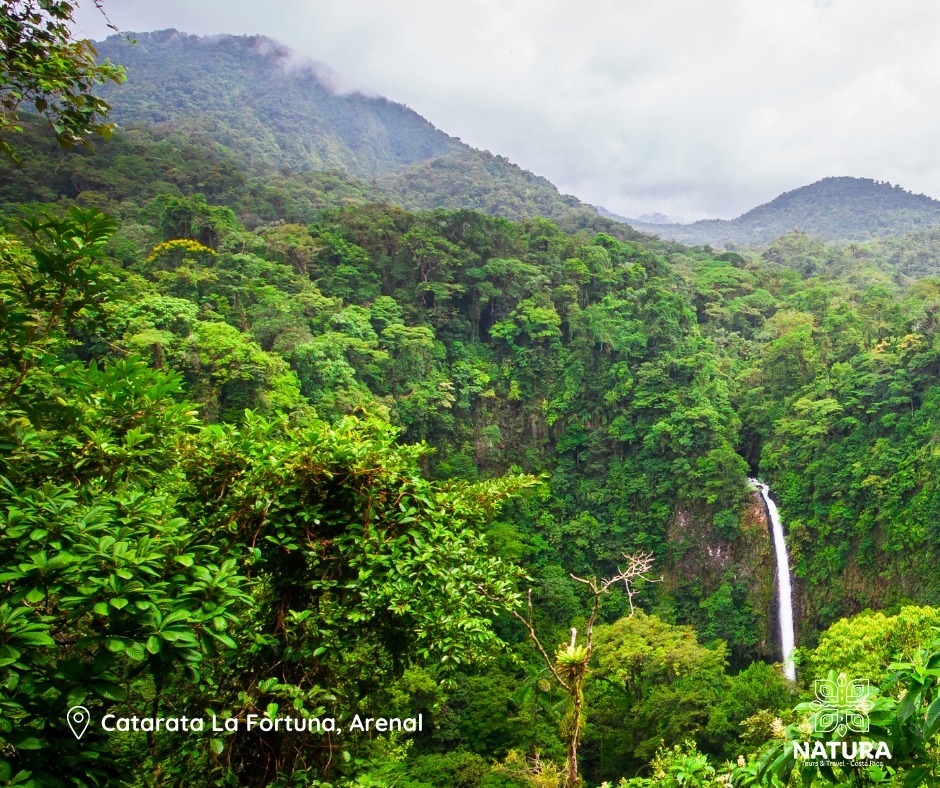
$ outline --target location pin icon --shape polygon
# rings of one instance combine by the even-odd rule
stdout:
[[[84,706],[74,706],[67,711],[67,721],[69,726],[76,738],[80,740],[87,729],[90,722],[90,713]]]

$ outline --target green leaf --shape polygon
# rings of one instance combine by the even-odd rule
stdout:
[[[33,588],[30,592],[26,594],[25,598],[29,603],[35,604],[43,600],[46,596],[46,592],[42,589],[37,588]]]
[[[4,645],[0,645],[0,668],[16,662],[21,655],[21,652],[8,645],[2,644]]]
[[[34,631],[19,634],[18,639],[22,642],[30,645],[39,646],[43,645],[48,646],[55,646],[56,644],[53,638],[49,635],[43,632],[38,632]]]
[[[237,643],[234,639],[227,635],[220,633],[215,633],[215,637],[217,641],[218,641],[227,647],[233,649],[237,648]]]
[[[940,697],[937,697],[930,705],[927,710],[925,721],[925,738],[931,738],[934,734],[940,724]]]
[[[126,694],[122,687],[113,681],[100,680],[93,680],[89,682],[90,687],[100,696],[108,700],[118,701],[122,701],[126,699]]]
[[[113,637],[105,637],[105,645],[108,650],[117,653],[123,651],[125,648],[125,644],[122,639]]]
[[[906,721],[915,712],[915,693],[911,690],[914,688],[908,690],[898,707],[897,716],[899,721]]]
[[[68,693],[66,697],[66,703],[68,707],[70,707],[83,704],[86,697],[86,693],[83,687],[73,687]]]
[[[919,766],[909,771],[905,775],[903,784],[904,788],[914,788],[924,783],[927,778],[930,777],[930,766]]]

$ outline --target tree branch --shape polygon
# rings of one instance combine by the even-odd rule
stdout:
[[[532,621],[533,609],[531,588],[527,594],[527,604],[529,615],[528,620],[515,609],[509,609],[509,613],[525,626],[531,639],[536,646],[556,681],[565,691],[570,692],[571,688],[561,677],[557,671],[553,662],[542,645],[536,634]],[[477,589],[488,599],[495,602],[504,603],[502,599],[488,592],[483,586],[477,585]]]

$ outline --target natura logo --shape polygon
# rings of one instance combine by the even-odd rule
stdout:
[[[815,714],[813,727],[816,734],[834,733],[837,738],[844,738],[849,731],[856,733],[867,733],[869,729],[869,713],[872,707],[870,696],[874,693],[868,680],[850,679],[842,672],[834,679],[816,679],[814,687],[816,698],[810,705]]]
[[[837,675],[830,673],[829,678],[816,680],[814,686],[816,699],[801,706],[802,710],[812,712],[805,731],[807,735],[811,732],[820,738],[813,741],[792,741],[793,757],[805,761],[812,761],[819,765],[864,765],[892,757],[886,742],[865,740],[859,741],[845,741],[850,734],[864,735],[869,733],[871,712],[875,705],[873,699],[879,692],[866,680],[849,679],[843,672]],[[827,741],[821,740],[824,736],[832,737]]]

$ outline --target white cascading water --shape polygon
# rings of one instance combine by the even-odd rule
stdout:
[[[796,681],[796,671],[792,656],[795,644],[792,601],[791,579],[783,529],[778,510],[769,493],[769,487],[756,479],[749,480],[758,489],[765,504],[771,521],[778,571],[778,609],[781,632],[783,672],[790,681]]]

